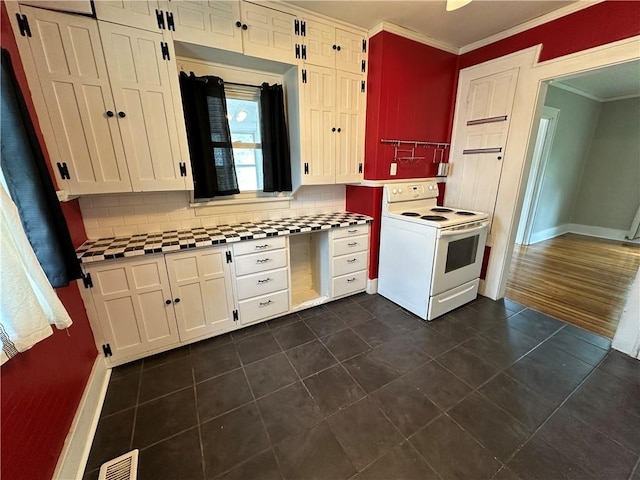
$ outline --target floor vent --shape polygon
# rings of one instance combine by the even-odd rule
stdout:
[[[138,450],[136,449],[103,464],[100,469],[98,480],[136,480],[137,476]]]

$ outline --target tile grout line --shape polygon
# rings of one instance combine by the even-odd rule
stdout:
[[[194,397],[194,401],[196,417],[196,424],[197,428],[200,451],[201,463],[201,467],[203,479],[206,479],[206,462],[204,450],[204,446],[202,436],[200,417],[198,405],[197,385],[195,379],[195,373],[193,363],[190,358],[191,373],[192,379],[192,388]],[[191,356],[191,348],[189,354]]]

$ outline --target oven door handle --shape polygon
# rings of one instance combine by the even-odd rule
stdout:
[[[489,222],[486,221],[481,224],[472,228],[455,230],[446,230],[441,232],[440,236],[443,237],[453,236],[457,236],[461,234],[466,234],[474,232],[479,231],[487,227]]]

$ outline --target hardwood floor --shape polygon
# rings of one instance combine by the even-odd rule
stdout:
[[[613,337],[634,278],[640,266],[640,245],[571,234],[566,234],[552,239],[528,246],[515,245],[505,296],[514,301],[598,334]]]

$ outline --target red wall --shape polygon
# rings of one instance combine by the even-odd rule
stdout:
[[[74,322],[67,331],[59,331],[54,328],[54,334],[27,351],[16,356],[0,367],[1,389],[0,393],[1,429],[0,437],[2,445],[0,474],[1,478],[16,480],[21,479],[30,480],[51,478],[86,384],[97,353],[85,310],[76,283],[72,282],[71,286],[55,290]],[[2,47],[8,50],[46,157],[49,160],[35,114],[22,65],[20,61],[5,6],[2,1],[1,23],[0,30]],[[86,238],[79,207],[77,201],[61,204],[75,245],[79,246]]]
[[[544,61],[634,36],[640,34],[640,1],[606,1],[574,13],[475,50],[460,56],[460,69],[496,58],[539,44],[543,44],[539,61]]]
[[[433,150],[420,147],[416,150],[416,156],[426,156],[424,160],[411,163],[398,162],[397,176],[393,177],[389,175],[394,152],[393,146],[381,144],[380,139],[395,139],[440,142],[448,142],[450,138],[449,118],[451,111],[457,71],[457,56],[453,54],[383,31],[370,39],[367,105],[367,119],[365,139],[365,179],[382,180],[397,178],[409,178],[432,177],[437,173],[437,165],[433,161]]]

